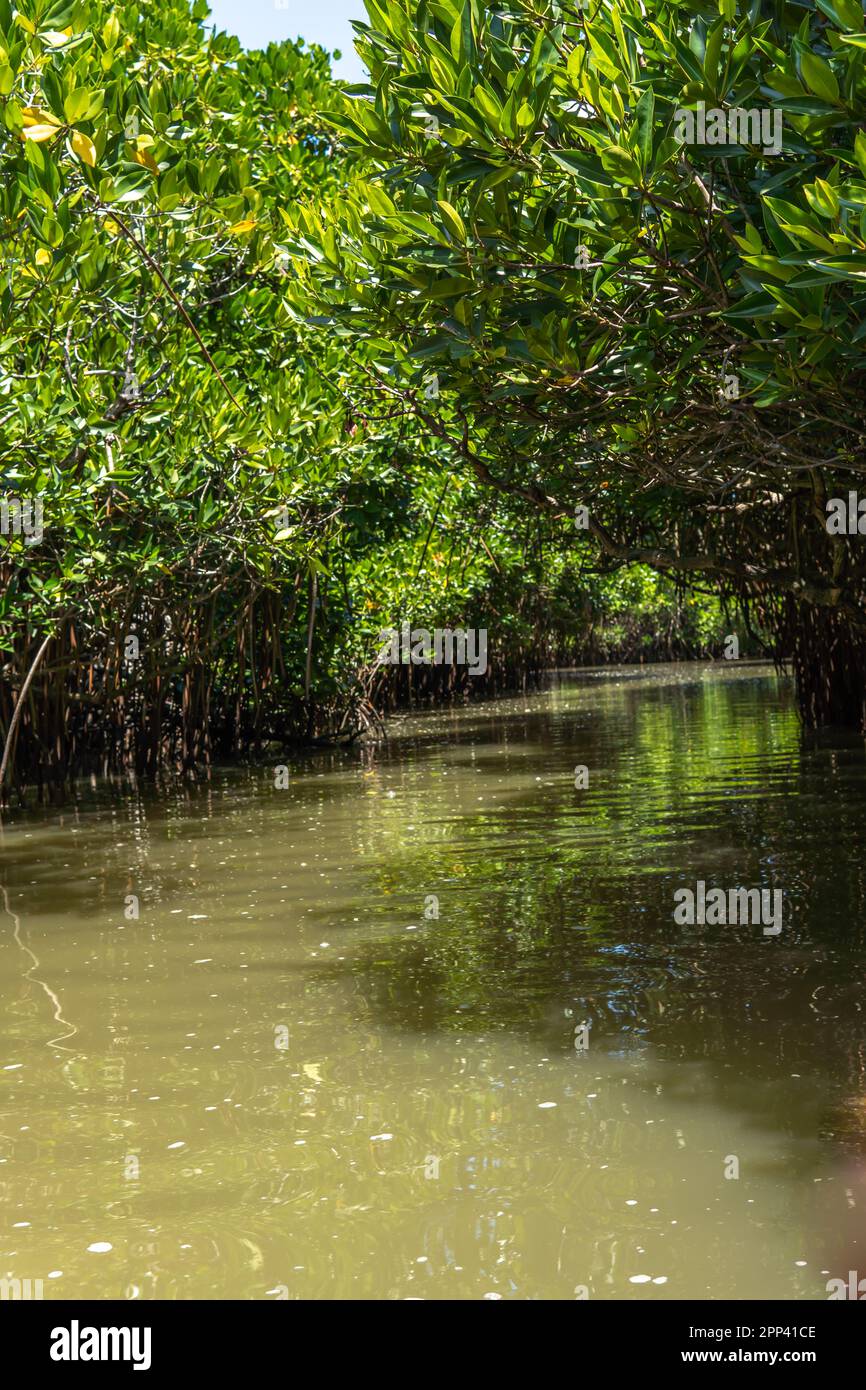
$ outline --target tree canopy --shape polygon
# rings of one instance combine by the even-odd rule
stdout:
[[[208,25],[203,0],[146,7],[106,0],[0,0],[0,758],[20,782],[131,764],[151,772],[167,758],[188,767],[292,737],[357,736],[390,701],[466,689],[465,673],[384,670],[375,663],[379,630],[399,622],[490,628],[492,690],[555,661],[590,655],[695,654],[717,648],[727,626],[714,595],[742,603],[747,627],[826,641],[803,612],[831,614],[854,675],[846,701],[857,700],[861,585],[855,538],[827,536],[823,498],[857,469],[863,142],[856,123],[863,60],[851,6],[725,12],[685,5],[512,3],[372,4],[358,39],[372,82],[345,90],[331,80],[325,53],[294,42],[251,53]],[[684,148],[678,116],[701,103],[782,110],[781,148]]]
[[[827,501],[863,474],[861,340],[866,328],[866,158],[863,12],[857,0],[739,5],[592,0],[578,6],[551,0],[370,2],[358,45],[372,78],[330,115],[346,147],[363,166],[351,188],[327,205],[296,211],[292,251],[302,268],[295,304],[309,302],[380,374],[384,389],[407,401],[484,483],[562,516],[585,504],[594,537],[607,556],[705,576],[757,603],[804,676],[805,648],[824,644],[828,677],[839,642],[857,666],[861,693],[811,695],[811,716],[862,715],[864,569],[860,539],[827,533]],[[422,384],[436,372],[440,398],[432,411]]]

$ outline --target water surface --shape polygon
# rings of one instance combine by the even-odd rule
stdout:
[[[827,1278],[853,1269],[866,1241],[860,1157],[866,1147],[866,1062],[861,1015],[865,956],[862,854],[866,772],[862,740],[801,737],[788,684],[767,669],[724,664],[565,674],[539,694],[393,720],[387,744],[289,758],[289,787],[277,790],[272,767],[214,771],[209,781],[172,789],[82,788],[77,806],[6,815],[0,861],[0,1277],[43,1278],[46,1298],[825,1299]],[[674,891],[702,879],[710,886],[782,888],[786,915],[778,939],[756,926],[680,927],[673,922]],[[575,1029],[589,1023],[587,1051],[575,1049]],[[577,765],[589,768],[589,787],[575,789]]]

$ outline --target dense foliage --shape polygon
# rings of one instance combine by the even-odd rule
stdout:
[[[493,0],[369,0],[359,46],[372,78],[331,114],[347,149],[364,162],[363,174],[328,207],[297,210],[292,248],[304,279],[293,295],[299,314],[310,304],[379,373],[383,391],[406,403],[483,484],[566,521],[578,506],[588,507],[589,532],[612,564],[628,560],[707,579],[755,608],[775,634],[779,654],[794,654],[804,716],[812,723],[866,720],[866,573],[862,536],[827,532],[827,501],[848,496],[863,472],[866,233],[866,23],[859,0],[719,0],[719,5],[665,0]],[[440,394],[432,403],[423,383],[435,372]]]
[[[558,658],[698,654],[717,647],[727,627],[715,602],[638,576],[628,591],[600,576],[589,538],[488,485],[405,400],[383,389],[366,356],[317,324],[292,267],[297,207],[350,206],[357,176],[321,112],[339,102],[323,52],[288,43],[254,54],[207,26],[206,4],[171,0],[152,6],[94,0],[0,0],[0,501],[4,506],[0,553],[0,782],[62,780],[84,768],[154,770],[167,759],[185,767],[290,738],[356,734],[377,720],[376,709],[397,699],[467,687],[466,672],[375,667],[380,628],[401,622],[488,627],[493,659],[485,688],[496,688]],[[329,227],[303,245],[327,259],[337,257],[335,230]]]

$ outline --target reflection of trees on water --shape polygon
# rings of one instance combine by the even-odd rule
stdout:
[[[704,1062],[721,1097],[759,1118],[781,1077],[820,1075],[827,1082],[819,1113],[793,1080],[788,1124],[794,1130],[858,1143],[866,1127],[866,1110],[850,1099],[865,1094],[862,994],[866,883],[859,842],[866,802],[863,745],[847,738],[802,741],[785,695],[765,679],[655,687],[625,685],[615,700],[601,688],[601,718],[586,710],[523,713],[474,726],[472,761],[500,773],[502,743],[511,747],[499,803],[480,777],[485,801],[450,810],[445,835],[401,845],[397,860],[383,852],[391,825],[400,839],[407,805],[388,818],[365,912],[392,923],[398,906],[420,929],[353,962],[352,970],[374,1015],[392,1026],[420,1030],[529,1030],[548,1049],[571,1049],[575,1019],[592,1018],[592,1050],[628,1052],[651,1045],[660,1058]],[[678,927],[672,920],[674,890],[700,879],[713,886],[783,888],[784,928],[779,939],[764,939],[760,926]],[[439,921],[421,921],[418,906],[427,892],[438,893],[442,907]],[[591,767],[590,789],[575,793],[569,771],[575,761]],[[532,775],[521,769],[520,745],[530,747]]]

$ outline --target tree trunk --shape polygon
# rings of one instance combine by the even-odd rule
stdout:
[[[852,625],[848,619],[832,610],[788,600],[784,626],[784,649],[791,654],[799,708],[804,725],[811,729],[833,725],[853,728],[866,734],[866,635]]]

